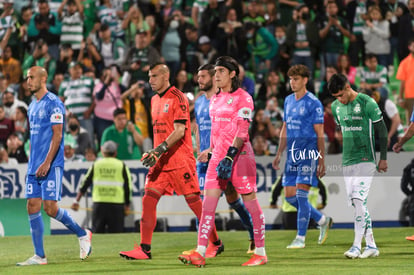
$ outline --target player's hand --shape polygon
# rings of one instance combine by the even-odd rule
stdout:
[[[218,177],[218,178],[223,179],[229,179],[231,175],[233,162],[233,159],[227,156],[222,160],[221,160],[216,169]]]
[[[387,160],[380,160],[377,167],[378,172],[387,172],[388,167],[387,162]]]
[[[326,171],[324,160],[321,157],[318,162],[317,173],[317,177],[321,177],[320,178],[324,176]]]
[[[124,205],[124,215],[127,216],[130,214],[130,207],[128,205]]]
[[[270,203],[269,208],[273,209],[277,209],[279,207],[275,204],[271,204]]]
[[[50,168],[50,164],[48,163],[43,162],[39,167],[36,172],[36,177],[45,177],[47,175]]]
[[[220,162],[216,168],[216,171],[219,179],[229,179],[231,176],[232,171],[233,161],[238,152],[238,148],[232,146],[228,148],[227,154]]]
[[[165,141],[162,143],[154,149],[150,150],[143,155],[141,159],[142,162],[145,167],[150,167],[154,166],[159,159],[163,153],[165,153],[168,149],[167,143]]]
[[[326,205],[325,205],[321,203],[317,205],[317,209],[320,210],[324,209]]]
[[[198,161],[202,163],[205,163],[209,161],[209,153],[210,153],[209,149],[205,149],[207,150],[202,151],[197,158],[197,162]]]
[[[280,161],[280,155],[276,155],[272,163],[272,165],[275,170],[279,170],[281,168],[279,167]]]
[[[71,207],[72,210],[77,211],[79,210],[79,203],[75,202],[74,202]]]
[[[399,153],[401,151],[402,147],[402,145],[398,142],[394,144],[392,148],[392,149],[395,153]]]

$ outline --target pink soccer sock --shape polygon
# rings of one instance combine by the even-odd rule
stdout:
[[[207,246],[210,234],[215,227],[215,212],[218,202],[219,198],[207,196],[204,197],[203,204],[202,213],[199,225],[198,240],[198,245],[201,246]]]
[[[252,218],[255,246],[258,247],[264,247],[265,243],[265,218],[262,210],[259,204],[257,199],[253,199],[255,200],[248,201],[244,201],[245,206],[249,212]]]

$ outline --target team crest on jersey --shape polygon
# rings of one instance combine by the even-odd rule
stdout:
[[[320,115],[323,113],[322,108],[318,107],[317,109],[316,107],[316,112]]]
[[[231,104],[233,101],[233,97],[229,97],[231,98],[227,101],[227,104]]]
[[[164,113],[168,113],[169,108],[169,104],[165,104],[164,107],[163,111]]]
[[[238,111],[238,116],[244,119],[251,119],[252,113],[251,109],[250,109],[246,107],[242,108]]]
[[[40,109],[38,113],[39,118],[42,119],[45,117],[45,111],[42,109]]]
[[[300,115],[303,115],[305,111],[305,108],[304,107],[300,107],[299,112]]]
[[[183,112],[184,112],[188,109],[187,108],[185,104],[181,104],[180,107]]]
[[[361,112],[361,108],[359,103],[357,103],[354,108],[353,111],[355,113],[360,113]]]

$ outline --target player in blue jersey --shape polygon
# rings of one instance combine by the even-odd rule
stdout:
[[[41,67],[36,66],[29,69],[27,76],[27,80],[28,88],[35,97],[28,109],[28,113],[30,128],[30,141],[31,143],[25,192],[27,200],[27,209],[29,217],[32,239],[34,247],[34,255],[25,261],[17,263],[17,266],[47,264],[47,261],[43,246],[43,235],[44,227],[41,212],[41,206],[43,201],[43,208],[47,215],[61,222],[69,229],[78,236],[80,247],[80,257],[83,261],[91,254],[91,240],[92,234],[89,230],[81,228],[64,209],[58,207],[57,201],[61,199],[62,178],[64,163],[64,145],[63,136],[64,132],[65,110],[64,106],[60,99],[52,93],[47,91],[46,84],[48,75],[45,69]]]
[[[202,93],[197,99],[195,103],[195,115],[198,128],[197,134],[197,138],[199,142],[199,149],[197,161],[197,172],[201,191],[203,192],[206,173],[209,159],[208,155],[211,150],[210,145],[211,123],[209,112],[210,99],[217,91],[214,78],[215,70],[214,65],[210,64],[206,64],[201,66],[198,70],[198,82],[200,90]],[[234,209],[238,214],[245,228],[248,230],[250,243],[247,253],[253,253],[255,248],[252,222],[251,217],[238,194],[230,182],[225,191],[226,199],[232,209]],[[220,253],[223,248],[219,246],[216,246],[209,244],[206,254],[207,258]]]
[[[284,105],[284,121],[280,136],[280,141],[278,151],[273,162],[273,167],[278,170],[281,157],[287,147],[287,159],[282,184],[284,187],[286,199],[291,205],[298,209],[297,226],[297,236],[287,248],[305,248],[305,238],[310,218],[314,219],[320,226],[320,234],[318,243],[323,244],[326,240],[328,231],[332,223],[332,219],[324,215],[309,204],[308,199],[309,190],[312,186],[317,187],[317,177],[322,177],[325,173],[325,166],[324,162],[325,152],[324,147],[323,108],[321,102],[311,93],[305,88],[310,76],[309,69],[303,65],[295,65],[290,68],[288,73],[291,88],[294,93],[286,97]]]

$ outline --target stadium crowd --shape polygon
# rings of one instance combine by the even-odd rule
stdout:
[[[151,97],[155,94],[148,83],[148,73],[151,63],[164,62],[170,69],[170,83],[187,95],[191,110],[199,93],[197,82],[197,70],[201,65],[214,64],[218,56],[231,56],[241,65],[239,77],[243,87],[254,99],[255,112],[250,129],[250,137],[256,155],[274,155],[277,150],[279,134],[282,126],[284,99],[291,92],[286,74],[290,66],[303,63],[312,71],[307,89],[316,94],[325,108],[325,131],[328,153],[340,153],[342,141],[336,130],[330,106],[333,101],[327,90],[327,83],[331,75],[338,72],[346,75],[355,89],[373,97],[381,108],[389,132],[390,150],[407,122],[414,104],[414,91],[408,72],[412,62],[408,59],[414,52],[411,40],[414,36],[414,0],[327,0],[323,1],[269,0],[238,1],[234,0],[84,0],[49,0],[25,1],[1,0],[0,21],[0,163],[27,162],[29,144],[27,108],[33,98],[26,84],[28,69],[33,66],[43,66],[48,73],[47,88],[60,97],[67,111],[67,129],[65,137],[65,161],[94,161],[100,145],[109,140],[119,143],[118,157],[125,160],[141,158],[141,153],[151,148],[153,133],[150,110]],[[398,72],[395,77],[402,82],[401,90],[395,89],[389,83],[397,71],[395,65],[405,61],[404,72]],[[400,118],[397,105],[406,109],[407,117]]]

